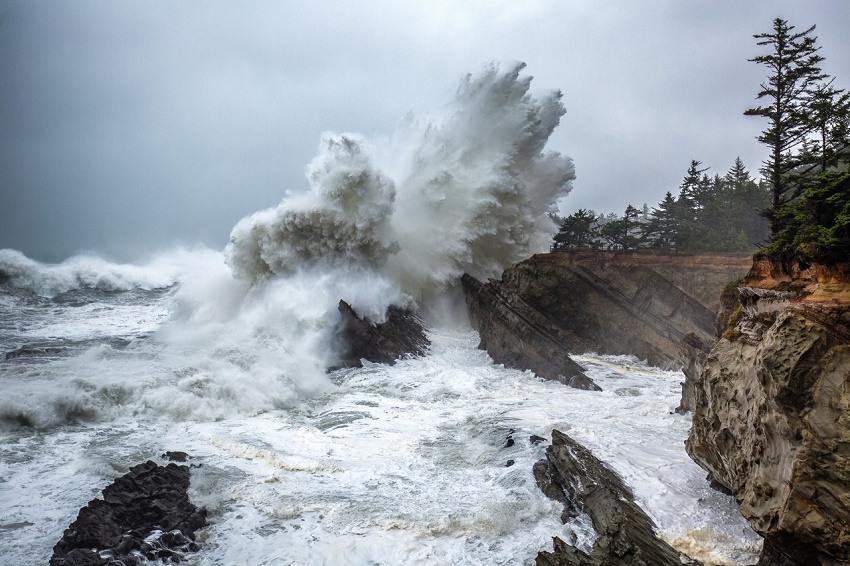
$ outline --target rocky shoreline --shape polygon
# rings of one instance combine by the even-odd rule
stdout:
[[[54,548],[49,566],[95,566],[117,564],[130,566],[149,561],[178,562],[187,555],[200,549],[195,540],[195,533],[206,525],[206,511],[195,507],[189,500],[190,466],[172,463],[162,466],[150,460],[131,468],[129,472],[102,490],[103,498],[93,500],[81,510]],[[186,460],[184,453],[167,453],[162,456],[168,459]]]
[[[727,315],[722,337],[708,356],[695,385],[695,405],[692,431],[685,447],[693,459],[736,496],[743,514],[765,541],[760,565],[829,565],[850,564],[850,269],[845,265],[827,267],[758,259],[737,290],[738,299]]]
[[[463,281],[471,318],[481,334],[481,346],[499,363],[531,370],[546,378],[561,378],[569,352],[632,354],[655,365],[681,367],[686,376],[679,412],[693,414],[693,426],[686,448],[692,459],[707,471],[713,486],[734,495],[745,518],[765,540],[759,566],[850,565],[850,264],[827,266],[737,257],[697,256],[688,257],[587,252],[539,254],[506,270],[501,279],[482,283],[467,277]],[[664,564],[666,559],[620,561],[619,555],[588,556],[562,541],[556,541],[554,553],[541,553],[537,564]],[[542,490],[569,505],[583,505],[580,493],[569,493],[553,477],[551,461],[535,467]],[[628,499],[627,494],[602,504],[602,517],[606,507]],[[585,463],[579,466],[587,479],[594,467]],[[553,435],[563,447],[570,443],[556,430]],[[595,525],[603,541],[609,527]],[[747,272],[740,285],[726,285]],[[568,452],[572,458],[581,451],[573,447]],[[630,506],[622,512],[632,516],[636,512]]]
[[[828,267],[737,258],[633,256],[594,254],[543,254],[511,267],[499,281],[480,282],[466,275],[462,280],[471,319],[493,360],[583,389],[599,389],[569,356],[568,352],[630,353],[662,365],[681,367],[686,375],[679,412],[693,413],[693,425],[686,447],[693,460],[703,467],[716,487],[734,495],[746,520],[765,538],[759,566],[850,566],[850,265]],[[104,497],[85,506],[54,549],[51,565],[135,564],[143,559],[177,561],[197,548],[194,532],[205,525],[205,513],[188,502],[189,468],[184,465],[145,462],[103,490]],[[555,430],[545,458],[532,470],[542,492],[563,504],[562,521],[586,512],[598,536],[589,553],[555,537],[553,551],[541,551],[535,561],[540,566],[654,565],[697,564],[656,537],[652,522],[617,475],[568,436]],[[342,366],[358,366],[362,359],[387,364],[402,356],[424,354],[429,344],[421,321],[412,312],[395,308],[380,325],[358,316],[347,303],[339,303],[342,321],[338,330]],[[723,286],[739,275],[746,262],[749,272],[739,285]]]

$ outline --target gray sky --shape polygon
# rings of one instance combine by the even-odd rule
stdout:
[[[303,174],[323,131],[358,132],[370,137],[390,134],[408,112],[422,113],[447,103],[464,73],[479,72],[488,61],[525,61],[536,92],[560,88],[567,111],[548,146],[574,158],[577,174],[574,189],[561,208],[568,213],[582,207],[621,213],[627,204],[655,206],[668,190],[675,192],[691,159],[699,159],[715,173],[725,173],[739,154],[754,174],[767,153],[754,139],[764,126],[762,119],[741,115],[752,104],[766,70],[746,60],[762,52],[751,35],[770,31],[773,18],[782,16],[801,31],[816,23],[824,70],[837,77],[839,87],[850,87],[850,3],[846,0],[710,1],[682,0],[401,1],[173,2],[0,0],[0,248],[16,248],[35,258],[57,260],[79,251],[95,251],[116,259],[136,259],[179,242],[223,247],[236,220],[254,211],[278,204],[285,190],[300,191],[308,187]]]

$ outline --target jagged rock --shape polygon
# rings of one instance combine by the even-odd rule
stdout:
[[[596,384],[583,373],[583,369],[569,357],[567,346],[569,342],[559,335],[558,329],[538,313],[527,307],[522,301],[500,295],[496,282],[484,284],[466,273],[461,280],[466,297],[471,324],[478,330],[481,341],[478,348],[486,350],[495,362],[516,369],[529,370],[546,379],[555,380],[580,389],[601,390]]]
[[[335,337],[335,349],[340,357],[338,367],[362,367],[361,358],[376,363],[394,364],[397,359],[407,355],[424,355],[430,343],[426,336],[423,324],[420,318],[411,311],[394,306],[389,306],[386,322],[376,323],[366,318],[361,318],[347,302],[340,300],[338,308],[342,318]]]
[[[714,344],[713,340],[709,342],[693,333],[688,333],[683,339],[680,346],[680,358],[683,363],[682,371],[685,376],[685,381],[681,383],[682,393],[680,405],[674,410],[678,413],[682,414],[695,411],[694,387],[696,380],[700,374],[706,359]]]
[[[692,430],[686,444],[687,451],[715,480],[732,491],[754,530],[766,537],[760,565],[829,565],[850,564],[850,323],[850,267],[798,266],[758,259],[740,289],[739,316],[731,320],[730,327],[708,356],[695,388],[695,408]]]
[[[576,515],[579,508],[588,514],[598,535],[590,554],[584,552],[555,537],[553,552],[540,551],[535,563],[540,566],[678,566],[684,564],[697,564],[656,537],[651,519],[635,504],[633,495],[618,476],[608,469],[585,448],[560,431],[553,430],[552,443],[547,449],[547,459],[535,464],[534,473],[540,487],[549,497],[565,504],[562,521]]]
[[[679,366],[679,345],[686,334],[694,332],[702,341],[711,342],[714,332],[715,313],[720,309],[719,291],[730,281],[747,272],[750,264],[750,257],[722,256],[679,256],[628,254],[609,252],[559,252],[536,255],[506,270],[500,280],[487,283],[490,289],[514,308],[531,313],[548,324],[552,335],[562,342],[567,351],[633,355],[659,366]]]
[[[95,499],[81,509],[77,518],[64,533],[62,538],[54,547],[50,566],[80,566],[114,564],[135,565],[140,563],[140,559],[179,561],[182,554],[199,550],[195,541],[195,532],[206,524],[206,511],[197,509],[189,500],[187,491],[189,486],[189,468],[171,463],[164,467],[149,461],[134,467],[125,475],[117,479],[103,490],[103,499]]]

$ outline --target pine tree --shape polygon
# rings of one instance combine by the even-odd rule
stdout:
[[[789,180],[787,175],[801,163],[794,155],[812,130],[806,115],[806,105],[817,82],[824,77],[819,65],[823,58],[816,52],[821,48],[815,45],[817,38],[813,36],[814,26],[802,32],[794,33],[795,26],[790,26],[786,20],[778,18],[773,21],[773,33],[754,34],[758,45],[770,46],[773,50],[770,54],[758,56],[749,60],[766,66],[771,73],[761,87],[756,99],[766,99],[769,104],[746,110],[745,115],[761,116],[768,119],[768,127],[757,139],[770,148],[770,155],[764,163],[764,173],[771,187],[771,209],[768,213],[773,233],[781,229],[776,213],[781,206],[799,196],[803,189]]]
[[[807,116],[816,138],[815,162],[820,173],[826,172],[828,168],[834,166],[842,159],[846,160],[850,147],[850,93],[846,93],[843,89],[837,89],[833,88],[834,78],[817,85],[807,105]]]
[[[643,242],[643,233],[641,229],[641,225],[638,220],[639,210],[631,205],[628,205],[622,218],[610,221],[603,225],[600,230],[600,235],[609,242],[609,249],[621,249],[625,251],[633,250],[641,246]]]
[[[726,174],[725,179],[736,189],[751,181],[751,177],[739,155],[732,166]]]
[[[562,223],[559,232],[554,238],[557,248],[566,247],[570,248],[575,247],[584,247],[595,246],[598,238],[596,213],[592,210],[584,209],[579,210],[565,218]]]
[[[691,202],[695,210],[701,210],[707,202],[709,189],[710,181],[704,173],[710,168],[699,169],[701,162],[697,160],[692,160],[685,177],[680,187],[680,199],[684,196]]]
[[[669,190],[663,200],[659,203],[658,207],[653,209],[649,222],[646,227],[646,239],[651,247],[666,250],[678,251],[678,239],[679,229],[678,214],[676,208],[676,202]]]

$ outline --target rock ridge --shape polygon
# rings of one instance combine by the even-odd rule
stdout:
[[[471,321],[481,336],[481,346],[498,363],[533,371],[543,377],[568,382],[581,371],[568,354],[592,351],[605,354],[632,355],[662,367],[682,367],[680,345],[687,335],[692,335],[690,345],[699,344],[707,351],[713,343],[719,292],[724,285],[747,272],[751,259],[741,256],[679,256],[655,254],[631,254],[612,252],[558,252],[536,255],[505,270],[501,278],[483,283],[467,275],[461,278]]]
[[[416,356],[425,354],[430,344],[422,321],[413,311],[392,305],[387,309],[385,322],[377,323],[367,318],[358,316],[350,304],[340,299],[338,307],[341,316],[341,320],[336,330],[334,348],[338,356],[338,364],[334,367],[362,367],[361,359],[365,359],[374,363],[395,364],[396,360],[405,356]]]
[[[590,390],[601,390],[583,371],[582,367],[570,358],[567,346],[571,341],[565,333],[515,295],[502,295],[497,282],[482,283],[466,273],[461,280],[466,297],[470,322],[479,333],[480,341],[479,348],[487,351],[495,362],[513,368],[532,371],[545,379],[558,381],[575,388]]]
[[[536,558],[537,566],[678,566],[684,564],[698,564],[669,546],[655,535],[653,522],[635,502],[633,494],[617,475],[607,468],[586,449],[567,435],[557,430],[552,431],[552,443],[547,449],[547,458],[534,465],[535,476],[541,489],[551,498],[561,502],[566,506],[561,520],[576,516],[579,511],[586,511],[598,536],[589,554],[555,537],[553,552],[541,551]]]
[[[131,468],[129,472],[102,490],[103,499],[94,499],[81,509],[76,520],[65,530],[63,536],[53,549],[50,566],[92,566],[117,564],[136,565],[148,560],[178,562],[184,554],[200,549],[195,542],[195,532],[206,525],[206,511],[195,507],[189,500],[190,467],[171,463],[162,467],[151,460]]]

